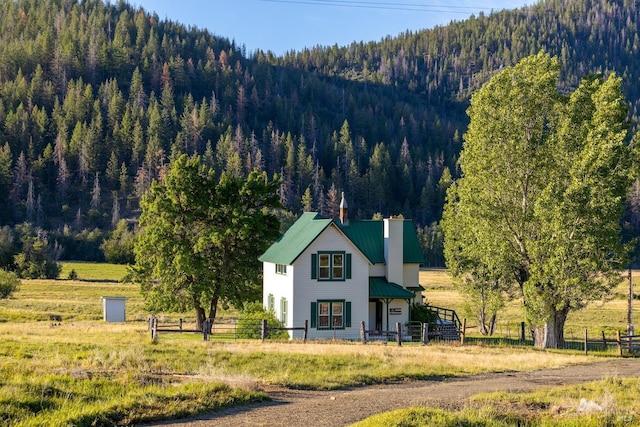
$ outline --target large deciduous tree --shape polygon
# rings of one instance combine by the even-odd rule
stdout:
[[[261,270],[257,257],[279,236],[279,221],[273,213],[274,209],[280,207],[277,191],[280,182],[268,180],[266,173],[253,172],[245,179],[223,173],[218,179],[213,170],[202,164],[198,156],[190,157],[183,155],[175,160],[161,183],[155,181],[141,201],[140,233],[135,245],[136,264],[133,269],[133,277],[139,282],[149,310],[186,310],[191,307],[195,309],[197,325],[200,329],[206,318],[215,319],[218,307],[229,305],[242,308],[245,302],[258,300]]]
[[[523,299],[526,318],[534,332],[536,346],[542,348],[562,347],[564,343],[564,323],[570,311],[582,308],[591,301],[602,299],[620,279],[619,270],[627,264],[626,248],[621,239],[620,219],[624,211],[626,194],[632,182],[632,163],[635,151],[627,142],[626,116],[627,108],[621,90],[621,80],[614,75],[585,77],[576,90],[567,96],[558,89],[559,69],[558,61],[543,52],[501,71],[473,95],[468,113],[470,120],[460,160],[462,176],[449,192],[443,220],[447,264],[456,277],[467,282],[490,272],[496,284],[507,282],[516,285]],[[501,285],[492,290],[502,293]],[[477,286],[486,286],[483,280]]]

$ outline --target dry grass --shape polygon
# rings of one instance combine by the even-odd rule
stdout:
[[[28,415],[33,425],[38,423],[38,415],[25,412],[29,402],[43,398],[37,390],[59,389],[62,396],[83,396],[97,389],[104,404],[96,413],[111,413],[114,402],[121,403],[123,394],[129,397],[122,411],[131,413],[140,395],[162,395],[143,410],[137,419],[150,419],[153,411],[162,410],[162,417],[170,417],[181,413],[200,392],[199,385],[224,383],[250,388],[259,383],[298,388],[333,388],[398,380],[423,379],[438,376],[462,376],[480,373],[529,370],[583,363],[596,359],[580,355],[551,353],[522,348],[471,346],[431,343],[427,346],[405,344],[401,347],[372,343],[365,346],[358,343],[243,342],[239,343],[203,342],[199,334],[161,334],[158,343],[152,343],[144,321],[146,316],[137,286],[112,282],[52,281],[26,281],[12,299],[0,301],[0,372],[7,380],[0,388],[0,404],[10,404],[16,420]],[[431,284],[425,292],[428,301],[433,303],[431,296],[440,298],[446,308],[455,303],[453,288],[444,269],[422,273],[421,278]],[[102,295],[127,295],[127,324],[111,324],[102,322]],[[72,424],[88,410],[82,399],[65,399],[46,396],[46,402],[61,409],[56,417],[62,425]],[[212,393],[213,389],[206,392],[218,399],[201,403],[195,411],[215,408],[221,401],[240,392],[236,389]],[[251,401],[263,397],[245,390],[238,401]],[[179,408],[166,407],[163,399],[181,401]],[[62,322],[49,320],[49,313],[62,315]],[[79,414],[76,418],[60,415],[75,411]]]
[[[592,302],[587,308],[569,313],[565,329],[565,338],[571,340],[582,340],[584,336],[584,330],[588,329],[588,334],[591,339],[600,339],[603,330],[608,338],[614,338],[616,331],[626,331],[627,325],[628,290],[627,271],[621,274],[621,283],[614,288],[610,299],[604,302]],[[462,319],[463,315],[463,299],[452,283],[451,277],[446,269],[425,269],[420,271],[419,282],[426,289],[423,293],[425,302],[431,305],[455,310]],[[497,335],[513,338],[518,337],[519,325],[524,319],[522,310],[521,301],[517,299],[508,303],[505,308],[498,315],[498,322]],[[640,312],[633,317],[635,331],[640,331]],[[640,271],[634,270],[632,274],[634,283],[640,283]],[[636,299],[633,303],[634,311],[640,309],[640,301]],[[468,319],[468,326],[475,326],[475,319]],[[640,293],[640,288],[636,285],[636,292]],[[472,328],[469,332],[473,332]]]
[[[225,351],[235,354],[251,354],[257,352],[263,352],[268,354],[285,353],[293,355],[298,354],[310,354],[329,357],[339,355],[349,358],[380,358],[390,365],[414,369],[419,368],[434,373],[446,371],[453,375],[511,371],[524,371],[559,367],[597,361],[596,357],[571,354],[558,354],[521,348],[507,347],[462,346],[447,344],[431,343],[427,347],[415,345],[405,345],[401,347],[371,343],[366,345],[355,343],[317,343],[309,342],[305,344],[297,343],[263,343],[252,342],[238,344],[230,343],[216,345],[215,351]]]

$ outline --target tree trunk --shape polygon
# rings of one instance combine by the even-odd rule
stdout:
[[[200,302],[196,299],[194,297],[194,307],[196,315],[196,329],[202,331],[203,329],[204,322],[206,319],[206,314],[204,308],[201,307]]]
[[[488,330],[488,335],[491,336],[495,333],[496,323],[497,318],[497,314],[495,313],[493,313],[490,319]]]
[[[483,307],[481,307],[479,312],[478,315],[478,323],[479,333],[484,336],[488,335],[488,330],[486,322],[486,316],[485,311]]]
[[[564,349],[564,326],[570,309],[566,307],[558,311],[557,309],[551,308],[551,314],[548,320],[544,325],[535,328],[535,347],[540,349],[553,348]]]
[[[210,320],[212,324],[216,317],[217,313],[217,306],[219,298],[217,291],[215,295],[212,299],[210,303],[209,312],[209,320]]]

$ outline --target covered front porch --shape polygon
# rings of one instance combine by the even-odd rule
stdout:
[[[410,308],[416,297],[415,293],[408,290],[396,283],[390,282],[383,277],[371,277],[369,280],[369,316],[368,329],[371,331],[389,331],[394,329],[397,322],[404,324],[410,320]]]

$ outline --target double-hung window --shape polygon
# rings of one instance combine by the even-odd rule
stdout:
[[[316,254],[312,254],[312,278],[315,279],[327,281],[342,281],[346,279],[350,279],[351,271],[351,254],[348,254],[342,251],[338,251],[334,252],[320,252]]]
[[[275,269],[276,267],[276,274],[286,275],[287,273],[287,266],[283,264],[276,264]]]
[[[351,303],[340,300],[334,300],[330,301],[322,301],[312,302],[311,309],[312,310],[311,327],[319,329],[343,329],[346,327],[350,327]]]
[[[287,299],[283,297],[280,301],[280,321],[284,327],[287,325],[288,311],[288,303]]]

